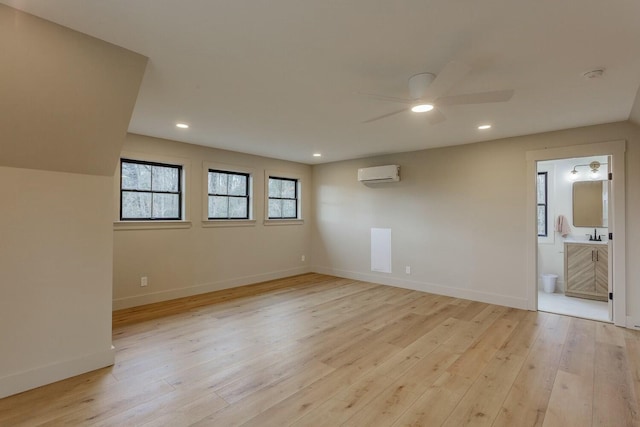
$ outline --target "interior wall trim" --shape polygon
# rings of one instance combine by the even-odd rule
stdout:
[[[98,369],[113,365],[115,361],[115,348],[111,345],[110,348],[103,351],[64,361],[54,363],[44,366],[13,374],[0,378],[0,399],[15,394],[58,381]]]
[[[627,316],[627,319],[626,324],[627,328],[636,330],[640,330],[640,320],[636,320],[631,317],[632,316]]]
[[[318,266],[313,266],[311,272],[330,275],[344,278],[363,281],[390,286],[434,294],[504,306],[521,309],[527,309],[527,299],[507,296],[498,294],[431,283],[376,275]]]
[[[113,300],[113,311],[117,310],[176,299],[221,290],[263,282],[266,281],[279,279],[311,272],[309,267],[299,267],[297,268],[269,272],[256,275],[245,276],[219,281],[196,285],[184,288],[180,288],[161,291],[143,295],[119,298]]]

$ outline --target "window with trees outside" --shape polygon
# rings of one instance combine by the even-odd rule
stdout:
[[[298,204],[299,198],[298,183],[298,179],[275,177],[270,176],[268,180],[268,219],[298,219]]]
[[[548,217],[547,182],[548,172],[538,172],[537,179],[537,228],[539,237],[546,237],[548,234]]]
[[[250,175],[245,173],[208,169],[208,219],[215,220],[225,220],[250,219]]]
[[[167,164],[125,159],[121,159],[120,211],[120,220],[182,220],[182,166]]]

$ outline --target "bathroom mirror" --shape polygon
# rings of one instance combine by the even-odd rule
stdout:
[[[573,223],[574,227],[608,227],[607,214],[607,195],[608,181],[580,181],[573,183]]]

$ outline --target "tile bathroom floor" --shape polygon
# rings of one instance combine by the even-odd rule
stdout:
[[[566,296],[562,293],[546,293],[540,290],[538,293],[538,309],[541,311],[578,317],[588,319],[606,322],[610,322],[608,311],[608,303],[604,301],[598,301],[580,298]]]

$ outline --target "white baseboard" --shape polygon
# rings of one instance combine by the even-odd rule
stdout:
[[[311,270],[308,266],[265,273],[256,275],[246,276],[215,282],[197,285],[183,288],[179,288],[140,295],[115,299],[113,301],[113,310],[117,310],[170,300],[221,290],[242,286],[288,277],[301,274],[309,273]]]
[[[639,330],[640,330],[640,321],[636,320],[634,320],[631,316],[627,316],[626,319],[626,327],[630,329]]]
[[[15,394],[81,374],[98,369],[113,365],[115,360],[115,350],[112,345],[108,350],[91,354],[78,358],[54,363],[41,367],[13,374],[0,378],[0,399]]]
[[[514,297],[467,289],[455,288],[447,286],[424,282],[420,282],[392,277],[384,277],[378,275],[314,266],[311,271],[318,273],[332,275],[345,278],[364,281],[408,289],[464,299],[510,307],[522,309],[527,309],[527,299]]]

